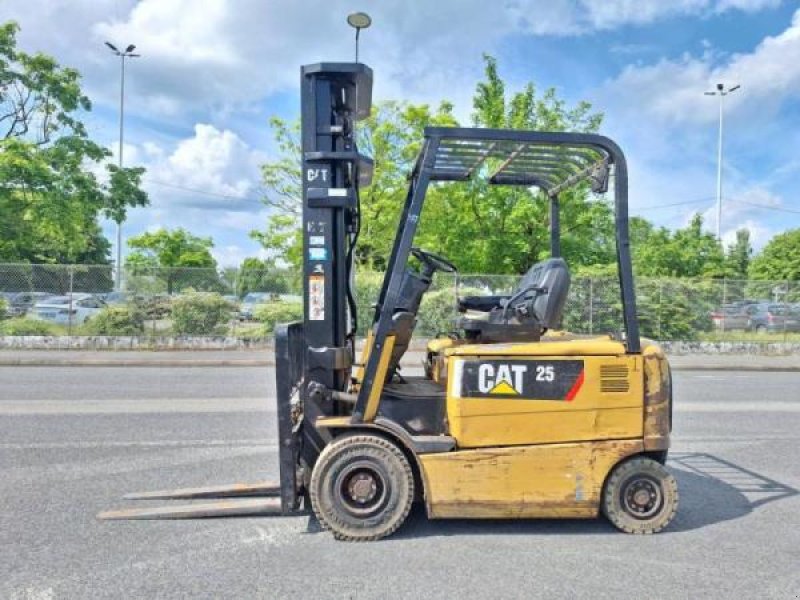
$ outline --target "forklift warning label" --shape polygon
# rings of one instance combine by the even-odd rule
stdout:
[[[461,376],[460,397],[469,398],[515,398],[535,400],[557,400],[569,402],[575,398],[583,384],[584,378],[584,363],[580,360],[485,360],[481,361],[464,361]]]
[[[309,319],[313,321],[318,321],[325,320],[325,280],[323,275],[311,275],[309,278],[308,295]]]

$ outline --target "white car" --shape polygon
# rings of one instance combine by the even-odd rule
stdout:
[[[45,301],[37,303],[29,313],[32,317],[63,325],[74,324],[83,324],[99,312],[105,305],[101,300],[90,294],[73,294],[70,301],[70,296],[57,296],[49,298]]]

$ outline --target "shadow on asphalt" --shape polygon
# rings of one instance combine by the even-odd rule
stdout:
[[[759,506],[798,495],[798,490],[713,455],[701,453],[671,453],[668,465],[676,477],[680,494],[680,505],[674,521],[660,535],[690,531],[746,516]],[[432,536],[536,534],[580,535],[613,534],[618,532],[604,519],[581,520],[573,519],[511,520],[428,520],[422,506],[416,506],[406,523],[391,539],[403,539]]]

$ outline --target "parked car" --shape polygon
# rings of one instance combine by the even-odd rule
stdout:
[[[273,294],[266,292],[250,292],[242,300],[241,306],[239,310],[239,321],[253,320],[254,316],[254,312],[257,306],[265,304],[269,302]]]
[[[100,312],[105,305],[103,301],[90,294],[74,294],[70,296],[57,296],[49,298],[42,302],[37,302],[31,311],[31,316],[37,318],[59,324],[81,324],[86,322],[93,316]]]
[[[7,312],[9,317],[24,317],[35,303],[44,301],[54,296],[53,294],[44,292],[16,292],[14,293],[5,293],[7,305]]]
[[[106,294],[101,298],[106,304],[111,305],[123,305],[128,303],[131,298],[127,292],[119,291],[114,291]]]
[[[769,303],[760,303],[748,307],[749,320],[748,327],[749,330],[761,333],[772,332],[796,332],[800,331],[800,309],[796,305]]]
[[[734,330],[745,330],[749,328],[750,316],[747,309],[757,303],[754,301],[740,301],[733,303],[725,304],[711,313],[711,317],[714,327],[719,330],[729,331]]]

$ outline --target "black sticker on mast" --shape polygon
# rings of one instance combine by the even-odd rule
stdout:
[[[580,360],[477,360],[464,362],[462,371],[461,398],[500,398],[505,399],[516,398],[530,400],[556,400],[569,402],[573,400],[582,387],[584,379],[584,362]]]

